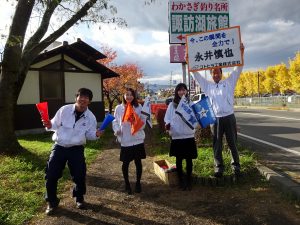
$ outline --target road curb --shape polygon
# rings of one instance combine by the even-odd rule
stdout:
[[[273,184],[277,187],[283,192],[289,196],[295,199],[300,201],[300,185],[297,183],[286,177],[259,163],[258,162],[256,166],[259,171],[269,182]]]

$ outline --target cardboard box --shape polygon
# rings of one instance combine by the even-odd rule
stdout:
[[[170,186],[174,186],[178,184],[178,178],[176,170],[172,170],[172,171],[164,169],[165,168],[170,168],[174,165],[170,164],[167,160],[158,160],[160,161],[155,161],[153,162],[154,166],[154,169],[155,173],[162,181]]]

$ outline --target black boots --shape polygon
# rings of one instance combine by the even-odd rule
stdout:
[[[187,177],[187,182],[186,189],[190,191],[192,190],[192,176],[190,175],[188,176]]]
[[[179,176],[179,189],[183,191],[190,190],[188,191],[192,190],[192,176],[186,176],[186,178],[185,180],[183,176]]]
[[[130,195],[133,194],[131,187],[129,182],[127,182],[129,183],[125,182],[125,192]],[[141,184],[138,180],[135,185],[135,193],[141,193],[142,189]]]
[[[141,193],[142,189],[141,187],[141,183],[137,181],[135,187],[135,192],[137,193]]]
[[[132,190],[129,182],[127,183],[125,183],[125,192],[130,195],[132,194]]]
[[[184,190],[186,189],[186,185],[182,176],[180,177],[179,178],[179,189]]]

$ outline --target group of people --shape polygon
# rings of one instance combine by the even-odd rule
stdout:
[[[84,146],[87,140],[97,140],[104,132],[97,129],[97,122],[93,113],[87,108],[93,97],[92,91],[86,88],[80,88],[75,96],[75,103],[61,107],[50,121],[42,121],[46,129],[54,132],[52,138],[55,143],[53,147],[47,164],[45,177],[46,181],[46,193],[45,198],[48,203],[46,214],[51,215],[59,204],[59,199],[57,196],[57,184],[67,163],[74,183],[73,196],[75,199],[76,207],[80,209],[84,208],[84,195],[86,192],[86,185],[85,181],[86,173],[86,165],[84,155]],[[237,147],[237,132],[233,106],[234,91],[237,81],[242,70],[241,66],[235,68],[227,79],[222,80],[222,69],[218,68],[211,70],[213,82],[208,81],[195,71],[194,76],[199,83],[201,88],[210,99],[212,107],[217,119],[216,123],[212,125],[213,145],[215,168],[215,177],[222,177],[224,170],[224,166],[222,154],[222,147],[223,135],[225,134],[232,157],[232,167],[235,174],[240,176],[240,168],[239,157]],[[121,145],[120,158],[125,185],[125,191],[129,194],[133,193],[129,180],[128,173],[128,169],[131,161],[134,161],[136,168],[136,180],[134,192],[139,193],[142,191],[141,180],[143,168],[142,167],[142,159],[146,158],[144,143],[145,136],[144,129],[146,122],[146,118],[141,115],[142,107],[138,102],[135,91],[131,88],[127,88],[123,96],[123,102],[116,107],[114,114],[115,118],[112,125],[114,133]],[[193,159],[197,158],[197,149],[195,139],[195,130],[190,128],[175,111],[183,95],[188,97],[188,90],[186,84],[181,83],[176,86],[173,101],[169,104],[164,118],[166,131],[171,137],[170,156],[176,156],[176,170],[178,175],[179,187],[183,190],[191,190],[192,186],[192,181]],[[132,134],[130,121],[123,121],[124,113],[128,104],[131,104],[136,114],[144,120],[144,124],[136,133]],[[186,176],[184,176],[182,165],[184,158],[186,161]],[[244,54],[244,47],[241,43],[241,53]]]
[[[52,140],[55,142],[48,160],[45,172],[46,186],[46,192],[45,199],[48,204],[45,213],[50,216],[58,206],[60,201],[57,195],[57,187],[58,181],[62,176],[66,164],[67,162],[72,179],[75,184],[73,188],[73,195],[77,208],[81,209],[85,207],[84,200],[84,196],[86,192],[86,185],[85,181],[86,173],[86,166],[84,154],[84,146],[87,140],[96,140],[104,133],[97,128],[97,123],[96,118],[92,112],[88,109],[88,105],[92,102],[93,95],[92,91],[86,88],[80,88],[75,96],[75,103],[63,106],[58,110],[53,118],[49,121],[41,120],[47,131],[53,131]],[[136,175],[135,192],[139,194],[142,190],[141,184],[142,168],[142,159],[146,158],[144,143],[145,136],[144,129],[146,122],[146,118],[141,116],[141,105],[138,103],[135,91],[128,87],[123,97],[123,103],[117,106],[114,113],[113,130],[121,146],[120,157],[120,161],[122,161],[122,171],[125,183],[125,191],[129,194],[133,193],[129,180],[128,171],[130,162],[134,160],[136,167]],[[144,125],[136,132],[132,134],[130,121],[124,121],[123,118],[127,103],[131,104],[136,114],[144,120]]]

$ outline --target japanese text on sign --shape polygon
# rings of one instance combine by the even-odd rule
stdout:
[[[229,24],[229,20],[228,15],[224,14],[209,14],[211,15],[199,14],[195,15],[191,14],[171,14],[171,29],[172,33],[186,33],[203,32],[209,30],[214,30],[223,28],[227,28]]]
[[[174,12],[192,12],[190,11],[199,12],[228,12],[229,10],[229,5],[227,1],[221,1],[217,2],[209,1],[173,1],[171,4],[171,10]]]
[[[189,71],[193,71],[211,69],[217,67],[230,67],[243,64],[243,61],[240,50],[240,26],[202,33],[188,35],[186,41],[188,53],[188,65]]]
[[[186,51],[185,45],[170,45],[170,63],[185,63]]]
[[[229,27],[229,4],[227,0],[215,0],[211,1],[203,0],[190,0],[186,1],[170,0],[170,4],[169,8],[170,12],[169,20],[170,26],[170,43],[176,44],[177,43],[185,43],[185,35],[191,33],[204,32],[212,30],[220,29]]]

